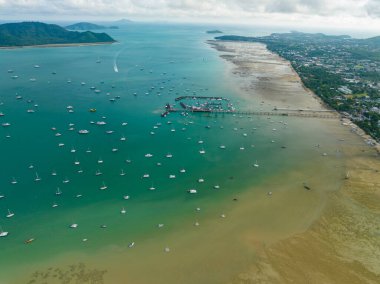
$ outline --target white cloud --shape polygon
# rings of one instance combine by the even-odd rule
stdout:
[[[136,19],[199,21],[242,22],[261,22],[282,23],[287,21],[294,22],[312,22],[319,21],[344,25],[361,23],[365,25],[376,23],[380,25],[380,0],[0,0],[0,18],[29,19],[45,19],[43,18],[62,20],[66,19],[83,18],[113,19],[121,17],[128,17]]]

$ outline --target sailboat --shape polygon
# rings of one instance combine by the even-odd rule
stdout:
[[[121,211],[119,212],[122,214],[126,214],[126,211],[124,207],[123,207]]]
[[[17,180],[13,177],[11,183],[12,184],[17,184]]]
[[[35,181],[37,182],[41,180],[40,176],[39,178],[37,171],[36,174]]]
[[[258,160],[256,160],[253,166],[255,167],[259,167],[259,165],[257,161]]]
[[[100,186],[100,190],[106,190],[108,188],[103,181],[101,188]]]
[[[123,170],[122,168],[121,171],[120,176],[124,176],[126,174]]]
[[[62,193],[59,187],[58,187],[55,193],[57,195],[61,195]]]
[[[5,216],[8,218],[10,218],[14,216],[15,214],[8,209],[8,214]]]

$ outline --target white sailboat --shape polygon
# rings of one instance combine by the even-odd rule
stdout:
[[[7,213],[6,217],[9,218],[13,217],[15,214],[8,209],[8,213]]]
[[[37,182],[41,180],[41,179],[36,171],[36,176],[34,180]]]
[[[0,227],[0,237],[4,237],[8,236],[9,232],[3,231],[2,227]]]
[[[106,190],[108,188],[103,181],[101,188],[100,186],[100,190]]]

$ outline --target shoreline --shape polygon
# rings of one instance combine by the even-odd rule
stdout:
[[[340,129],[346,129],[346,137],[349,142],[340,143],[341,151],[345,156],[344,165],[347,177],[342,177],[342,184],[338,190],[326,193],[327,203],[320,215],[304,232],[297,233],[284,239],[263,248],[259,253],[259,260],[252,263],[250,269],[244,271],[235,277],[232,283],[353,283],[380,283],[380,265],[378,261],[380,254],[380,244],[378,226],[380,219],[380,193],[379,189],[380,181],[380,164],[378,158],[379,144],[372,145],[368,137],[361,129],[346,118],[337,119]],[[257,49],[259,43],[235,42],[224,42],[212,41],[211,46],[220,52],[233,52],[226,56],[220,55],[225,61],[232,63],[233,75],[252,81],[255,85],[260,85],[260,80],[255,80],[254,64],[260,65],[260,53]],[[329,109],[324,102],[310,90],[305,87],[297,72],[293,69],[290,62],[270,51],[263,45],[267,51],[287,65],[291,69],[306,93],[318,101],[322,107]],[[249,61],[250,46],[253,62],[251,66],[245,61]],[[247,90],[243,89],[248,92],[254,93],[255,89],[251,88]],[[244,73],[239,72],[239,68],[244,69]],[[277,95],[278,102],[281,96]],[[364,140],[363,144],[357,143]]]
[[[351,120],[343,115],[342,113],[331,107],[327,104],[318,96],[311,90],[305,86],[300,76],[292,66],[291,62],[282,57],[278,54],[269,50],[266,44],[255,42],[251,43],[264,46],[270,53],[274,55],[282,62],[288,66],[296,76],[304,90],[311,96],[319,102],[323,108],[327,110],[331,110],[338,114],[343,125],[349,127],[352,132],[361,137],[366,144],[372,147],[380,154],[380,143],[368,134]],[[225,52],[229,53],[234,52],[234,50],[225,46],[222,46],[223,43],[228,43],[232,44],[239,43],[247,44],[249,42],[232,41],[228,41],[208,40],[207,43],[213,48],[220,52]],[[229,57],[229,55],[224,56],[224,54],[219,56],[227,61],[234,63]]]
[[[1,45],[0,50],[11,50],[15,49],[32,48],[45,48],[64,47],[89,46],[93,46],[111,44],[116,43],[116,41],[112,42],[104,42],[84,43],[76,43],[56,44],[47,44],[37,45],[17,46],[2,46]]]

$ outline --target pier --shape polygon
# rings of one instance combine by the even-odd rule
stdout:
[[[227,108],[213,102],[217,101],[224,101],[229,102],[229,99],[221,97],[212,97],[190,96],[182,96],[175,99],[176,102],[180,102],[181,108],[176,108],[168,103],[165,107],[165,112],[160,115],[165,118],[169,113],[193,113],[222,114],[242,115],[249,116],[277,116],[298,117],[313,118],[336,119],[340,119],[340,114],[334,110],[306,109],[298,109],[282,108],[274,107],[274,109],[270,111],[245,111],[237,110],[231,106],[233,104],[228,103]],[[184,103],[183,100],[207,100],[211,101],[200,105],[189,105]]]

